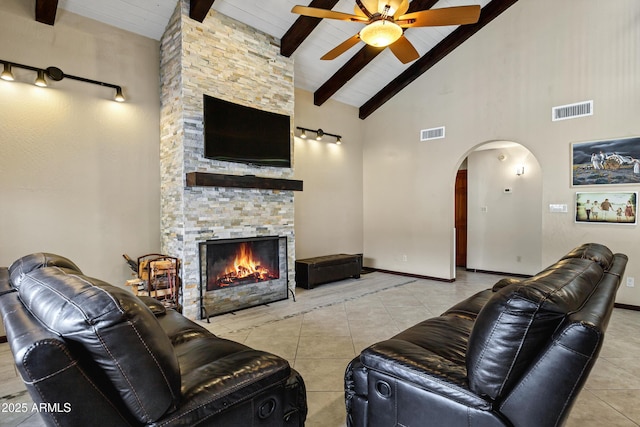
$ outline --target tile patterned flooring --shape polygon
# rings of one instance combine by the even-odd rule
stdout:
[[[306,383],[309,411],[306,425],[310,427],[345,427],[343,377],[346,364],[366,346],[389,337],[422,320],[439,314],[455,303],[478,291],[489,287],[502,277],[458,270],[456,282],[448,283],[390,275],[378,272],[363,275],[360,279],[350,279],[320,286],[312,290],[297,289],[296,303],[291,299],[212,318],[211,323],[201,322],[213,333],[286,358],[302,375]],[[640,335],[640,312],[615,309],[610,323],[602,352],[566,423],[567,427],[640,427]],[[13,364],[8,344],[0,344],[0,403],[30,402]],[[0,426],[38,427],[44,425],[37,414],[1,413]]]

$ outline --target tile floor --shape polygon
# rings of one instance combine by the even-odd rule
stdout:
[[[458,301],[495,283],[500,277],[491,275],[459,271],[456,283],[447,283],[389,275],[377,272],[364,275],[358,280],[352,279],[323,285],[311,290],[298,289],[296,303],[292,299],[212,318],[210,323],[201,322],[214,333],[284,357],[301,373],[306,382],[309,411],[306,425],[312,427],[339,427],[345,425],[343,376],[346,365],[361,349],[377,341],[384,339],[426,318],[439,314]],[[567,422],[568,427],[640,427],[640,342],[640,312],[615,309],[607,333],[607,337],[599,359],[576,403]],[[0,403],[30,401],[14,368],[8,344],[0,344]],[[0,426],[43,426],[42,421],[37,414],[1,413]]]

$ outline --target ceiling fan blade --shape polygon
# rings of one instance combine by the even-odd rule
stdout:
[[[481,9],[479,5],[463,6],[425,10],[406,14],[398,17],[397,21],[410,21],[408,22],[396,22],[404,28],[434,26],[440,26],[472,24],[477,22],[479,18]]]
[[[365,18],[369,19],[368,18],[365,13],[366,12],[363,12],[361,8],[356,4],[354,7],[354,14],[361,17]]]
[[[291,12],[294,13],[310,17],[323,18],[342,20],[349,21],[362,21],[366,22],[369,20],[365,17],[358,16],[345,13],[339,12],[323,9],[297,5],[292,8]]]
[[[395,8],[394,18],[397,19],[397,17],[404,15],[407,11],[409,7],[409,0],[401,0],[399,5]]]
[[[403,34],[396,42],[392,43],[389,47],[394,55],[404,64],[408,63],[415,60],[420,56],[418,52],[407,38]]]
[[[348,50],[360,41],[359,33],[346,40],[320,58],[323,60],[332,60],[336,58]]]

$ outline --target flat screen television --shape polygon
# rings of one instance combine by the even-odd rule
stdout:
[[[263,166],[284,167],[291,167],[291,125],[289,116],[262,110],[237,104],[204,94],[204,156],[209,159],[250,164]]]

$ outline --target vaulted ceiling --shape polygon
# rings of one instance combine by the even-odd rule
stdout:
[[[320,60],[321,56],[355,34],[363,27],[363,23],[305,17],[291,13],[292,7],[297,4],[353,14],[356,0],[313,0],[307,4],[305,0],[190,0],[190,18],[203,22],[211,8],[281,40],[281,55],[294,58],[296,87],[313,92],[315,105],[321,105],[330,98],[359,108],[359,117],[364,119],[440,61],[468,39],[514,4],[518,0],[411,0],[408,13],[422,10],[475,4],[482,7],[479,21],[473,25],[408,28],[405,33],[406,38],[414,45],[420,55],[419,59],[403,65],[388,49],[373,47],[360,42],[336,59],[329,61]],[[35,20],[55,26],[56,16],[68,11],[155,39],[159,40],[179,0],[35,0]]]

